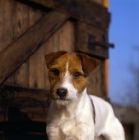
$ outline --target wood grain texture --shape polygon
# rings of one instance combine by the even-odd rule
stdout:
[[[4,51],[9,45],[10,44],[14,41],[15,37],[13,36],[15,35],[14,32],[14,26],[16,22],[15,16],[14,15],[15,11],[16,7],[15,9],[16,2],[14,1],[7,0],[5,1],[1,0],[3,1],[2,6],[2,12],[3,10],[2,14],[3,24],[1,25],[2,29],[1,28],[2,36],[1,41],[2,45],[0,47],[1,51]],[[8,78],[6,82],[10,84],[14,83],[14,75],[13,75],[9,78]]]
[[[45,65],[45,61],[43,53],[44,53],[44,49],[45,48],[41,47],[30,57],[29,62],[29,87],[31,87],[43,89],[45,88],[45,78],[44,74],[45,68],[44,70]]]
[[[30,120],[35,121],[40,121],[45,122],[46,120],[46,115],[49,105],[48,99],[48,95],[49,91],[47,90],[41,90],[30,88],[23,88],[15,86],[5,85],[0,88],[0,95],[4,95],[0,97],[4,97],[0,103],[0,122],[9,120],[8,119],[8,113],[12,107],[14,109],[12,110],[17,110],[17,111],[22,113],[29,117]],[[16,115],[15,117],[17,117]],[[1,98],[0,99],[1,101]]]
[[[45,85],[44,78],[44,66],[45,66],[43,62],[44,60],[44,56],[42,55],[44,51],[42,46],[29,58],[28,62],[29,61],[29,87],[42,88],[44,88],[44,83]],[[41,11],[33,8],[30,8],[29,13],[29,25],[31,26],[36,22],[43,16]]]
[[[68,17],[62,14],[55,12],[51,12],[45,16],[38,22],[27,31],[19,38],[13,43],[3,52],[0,55],[0,68],[1,66],[0,73],[0,84],[12,73],[34,52],[50,37],[53,33],[63,25],[68,18]],[[47,29],[46,27],[47,24]]]
[[[56,31],[55,34],[53,36],[51,42],[52,40],[52,44],[51,49],[53,52],[59,51],[59,30],[61,30],[66,23],[62,26],[61,27],[58,31],[57,29],[57,33]]]
[[[3,0],[0,0],[0,53],[1,53],[3,49],[2,48],[2,42],[3,28],[3,8],[2,10],[3,6]]]
[[[12,25],[11,25],[13,28],[13,38],[15,39],[17,38],[23,33],[30,27],[34,25],[41,17],[42,19],[43,14],[44,13],[37,9],[35,9],[19,2],[15,2],[14,5]],[[5,83],[19,85],[25,87],[29,87],[30,84],[29,83],[30,76],[29,75],[29,60],[27,60],[10,76],[5,82]],[[35,73],[34,75],[31,77],[34,77]],[[39,57],[38,58],[39,60]],[[12,79],[14,80],[11,80]]]
[[[104,76],[105,84],[104,93],[107,98],[108,98],[109,82],[109,59],[105,59],[104,62]]]
[[[1,21],[0,19],[1,23],[0,21],[1,24],[0,27],[1,25],[0,30],[1,34],[0,41],[0,52],[4,51],[10,44],[13,39],[13,30],[11,26],[12,24],[12,13],[14,6],[13,7],[14,3],[14,2],[10,0],[1,0],[0,3],[0,15]]]
[[[93,45],[91,41],[90,40],[90,36],[94,37],[96,42],[97,41],[104,42],[103,37],[107,32],[104,30],[102,30],[98,28],[91,26],[85,24],[80,22],[77,22],[75,25],[75,50],[77,51],[86,53],[90,55],[102,58],[108,58],[108,49],[107,47],[103,47],[98,45]]]
[[[61,12],[65,14],[69,15],[74,18],[80,21],[84,22],[88,24],[94,25],[100,28],[107,29],[108,29],[109,24],[110,20],[110,15],[105,7],[93,1],[89,0],[56,0],[27,0],[33,2],[34,2],[38,4],[42,5],[46,7],[51,8],[59,12]]]
[[[26,31],[29,27],[29,7],[26,5],[16,2],[15,1],[15,6],[13,14],[13,20],[14,18],[13,22],[14,21],[12,26],[14,27],[13,30],[13,34],[14,40],[17,38]],[[26,86],[27,88],[28,84],[28,78],[29,74],[28,67],[29,64],[27,59],[16,71],[11,77],[14,76],[14,84],[17,85],[24,86],[24,87]],[[10,78],[9,76],[8,80]]]
[[[58,32],[59,32],[59,50],[62,50],[70,52],[74,51],[75,44],[74,43],[74,37],[75,39],[74,32],[74,23],[70,21],[68,21],[62,26],[64,27],[60,28]]]

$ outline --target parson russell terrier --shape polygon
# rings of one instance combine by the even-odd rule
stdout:
[[[84,54],[78,53],[68,53],[64,51],[60,51],[56,52],[53,52],[46,55],[45,57],[48,70],[48,75],[50,83],[51,91],[51,102],[47,118],[47,132],[49,140],[100,140],[103,136],[103,139],[108,140],[125,140],[123,128],[121,124],[115,116],[111,105],[102,99],[98,97],[87,94],[87,82],[89,74],[99,65],[98,61]]]

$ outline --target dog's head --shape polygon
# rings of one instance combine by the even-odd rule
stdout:
[[[78,53],[68,53],[64,51],[57,51],[59,52],[54,52],[50,53],[45,56],[47,68],[48,68],[48,75],[50,83],[51,91],[51,97],[55,100],[58,105],[66,105],[69,103],[78,99],[87,85],[87,80],[89,75],[98,65],[99,64],[97,60],[90,57],[84,54]]]

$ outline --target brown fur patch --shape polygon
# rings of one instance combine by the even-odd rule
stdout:
[[[88,76],[87,78],[86,73],[86,70],[88,75],[96,66],[97,65],[95,60],[85,55],[73,53],[67,53],[59,56],[58,58],[54,59],[53,59],[53,63],[51,60],[51,65],[49,65],[49,72],[48,72],[51,88],[52,92],[56,89],[54,88],[59,88],[59,87],[63,80],[66,70],[66,65],[68,61],[68,70],[70,74],[71,78],[71,82],[75,88],[76,89],[78,90],[78,93],[81,93],[87,85]],[[87,64],[91,65],[93,66],[87,66]],[[54,56],[52,56],[50,57],[54,58]],[[92,65],[91,63],[92,61]],[[86,65],[86,69],[85,67]],[[50,59],[49,60],[50,62]]]
[[[68,59],[67,54],[65,54],[61,56],[60,57],[53,61],[52,65],[49,67],[48,74],[51,88],[52,92],[52,94],[54,90],[59,87],[60,83],[61,84],[65,74],[66,70],[66,64]],[[59,74],[57,75],[54,74],[54,70],[58,70],[59,72]]]
[[[88,79],[85,75],[84,70],[83,72],[81,61],[79,57],[75,54],[71,54],[70,56],[69,65],[69,69],[68,69],[70,74],[72,77],[72,81],[74,87],[76,87],[74,88],[78,90],[78,93],[81,93],[87,85],[87,79]],[[76,77],[76,74],[78,74],[78,77]]]

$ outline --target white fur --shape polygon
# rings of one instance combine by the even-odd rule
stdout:
[[[91,103],[87,104],[89,103],[86,104],[86,102],[90,102],[90,99],[89,99],[87,94],[86,94],[85,90],[80,99],[80,103],[78,100],[68,104],[70,105],[59,108],[55,102],[56,101],[52,101],[49,111],[48,116],[47,132],[49,139],[50,140],[90,140],[94,137],[94,127],[91,127],[95,125],[93,123],[92,108]]]
[[[56,100],[56,102],[59,107],[67,105],[71,102],[75,102],[78,98],[78,94],[77,89],[75,89],[71,81],[72,76],[70,74],[68,70],[68,65],[69,67],[68,61],[65,67],[66,67],[66,71],[62,82],[60,85],[59,84],[57,88],[66,88],[68,92],[65,100]],[[59,98],[57,94],[56,95],[56,91],[54,94],[56,99],[57,98],[58,99]]]
[[[73,101],[73,100],[77,100],[78,97],[77,96],[78,92],[77,89],[75,89],[71,81],[72,80],[72,76],[70,74],[68,69],[69,65],[68,61],[66,65],[66,70],[65,75],[63,79],[63,81],[60,87],[62,88],[66,88],[68,92],[68,94],[66,98],[67,99]]]
[[[68,71],[68,62],[66,65],[66,72],[63,81],[59,87],[62,87],[67,89],[68,90],[68,94],[65,100],[59,100],[61,99],[53,100],[51,103],[48,114],[47,119],[47,132],[49,140],[99,140],[99,136],[101,135],[105,136],[106,140],[125,140],[124,136],[124,132],[123,128],[121,124],[115,116],[112,108],[111,105],[100,98],[94,96],[88,95],[87,94],[86,89],[80,94],[78,95],[77,91],[74,87],[71,82],[71,76],[69,72]],[[92,99],[94,106],[94,110],[91,101]],[[95,111],[95,117],[92,112]],[[94,121],[95,118],[95,123]]]

